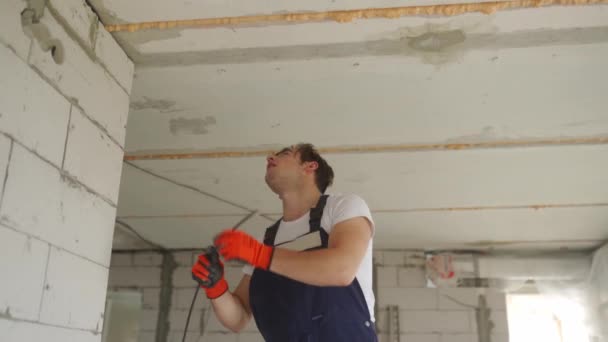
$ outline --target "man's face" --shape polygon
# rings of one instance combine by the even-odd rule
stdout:
[[[298,181],[299,177],[304,173],[304,169],[299,157],[299,155],[294,146],[289,146],[267,157],[266,174],[265,178],[266,182],[272,190],[276,192],[280,188]]]

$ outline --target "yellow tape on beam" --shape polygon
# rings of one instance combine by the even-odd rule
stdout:
[[[319,12],[278,14],[196,19],[146,22],[110,25],[105,26],[109,32],[127,31],[132,32],[149,29],[168,29],[182,27],[200,28],[260,24],[301,23],[327,21],[333,21],[341,23],[347,23],[357,19],[390,18],[396,18],[408,16],[454,16],[469,13],[479,13],[490,14],[503,10],[544,7],[551,6],[578,6],[600,4],[608,4],[608,0],[514,0],[512,1],[505,1],[418,6],[410,6],[387,8],[378,8],[343,10]]]

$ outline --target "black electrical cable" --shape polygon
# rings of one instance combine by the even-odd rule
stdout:
[[[189,323],[193,309],[200,287],[200,286],[197,285],[196,288],[192,301],[189,311],[186,321],[186,326],[185,324],[184,332],[182,340],[182,342],[185,342],[188,329]]]
[[[199,291],[200,287],[201,286],[197,285],[193,298],[189,311],[186,321],[186,323],[182,340],[182,342],[185,342],[186,337],[188,329],[189,323],[195,302]],[[238,229],[238,227],[255,215],[258,211],[252,211],[246,216],[242,219],[233,227],[233,231]],[[203,328],[206,329],[206,326]]]

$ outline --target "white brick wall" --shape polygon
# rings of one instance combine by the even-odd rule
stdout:
[[[50,85],[44,82],[40,82],[39,76],[7,48],[0,46],[0,64],[3,70],[0,79],[0,92],[1,106],[0,125],[2,131],[18,140],[30,149],[35,151],[59,168],[62,162],[70,107],[70,103]]]
[[[61,205],[63,225],[55,231],[55,235],[48,238],[54,243],[75,253],[108,267],[110,262],[113,230],[116,208],[103,200],[98,196],[89,192],[83,187],[77,186],[72,182],[62,184],[62,205]]]
[[[110,266],[113,267],[128,266],[132,266],[134,257],[133,254],[129,253],[113,253],[111,256],[111,262]]]
[[[397,287],[398,285],[397,277],[398,275],[397,267],[390,267],[383,266],[377,268],[377,276],[380,282],[382,283],[383,287]]]
[[[427,288],[424,265],[424,255],[418,252],[376,251],[374,261],[377,266],[377,296],[379,308],[377,323],[380,341],[388,342],[387,305],[398,305],[400,318],[400,337],[402,342],[477,342],[477,331],[475,311],[465,305],[477,306],[477,295],[484,294],[492,311],[490,318],[496,324],[492,336],[494,342],[508,342],[505,296],[495,290],[471,288]],[[200,342],[213,341],[256,342],[262,340],[253,320],[240,334],[232,333],[220,323],[214,313],[205,317],[204,310],[212,310],[204,292],[200,290],[189,328],[188,340]],[[193,282],[190,275],[191,266],[194,259],[194,253],[186,252],[178,252],[173,256],[179,265],[175,270],[173,276],[172,301],[169,314],[170,330],[168,341],[181,341],[181,334],[194,291]],[[160,270],[158,266],[138,266],[159,264],[159,254],[135,253],[136,254],[114,254],[110,274],[120,269],[121,277],[146,278],[140,271],[155,269]],[[150,280],[139,281],[144,297],[144,311],[142,319],[143,326],[140,341],[149,341],[154,336],[149,334],[155,329],[160,289],[151,285]],[[242,266],[227,265],[225,269],[226,277],[231,289],[235,288],[242,276]],[[122,279],[121,286],[138,286],[135,280]],[[201,324],[206,326],[205,336],[201,338]],[[448,296],[466,305],[456,304]],[[379,261],[389,261],[387,266]]]
[[[3,342],[50,341],[57,342],[71,341],[86,342],[101,342],[101,334],[93,334],[88,331],[70,329],[59,327],[38,324],[27,322],[20,322],[0,319],[0,340]]]
[[[191,269],[192,266],[182,266],[176,268],[173,274],[173,286],[176,287],[194,288],[196,284],[192,278]]]
[[[52,247],[49,259],[45,285],[45,292],[41,307],[40,320],[45,323],[100,332],[103,326],[103,315],[105,304],[106,282],[108,269],[104,267],[54,247]]]
[[[67,249],[104,265],[108,265],[111,249],[113,222],[116,209],[74,182],[62,176],[59,171],[19,145],[14,143],[4,197],[3,204],[0,210],[1,221],[6,225]]]
[[[399,287],[408,288],[422,288],[426,286],[427,282],[426,276],[424,268],[416,267],[409,267],[405,268],[398,268],[398,283]]]
[[[141,253],[113,253],[112,258],[109,286],[114,291],[124,288],[131,291],[135,288],[143,292],[143,308],[140,318],[140,332],[139,341],[145,342],[154,341],[154,333],[157,327],[157,320],[160,307],[161,283],[160,275],[162,258],[160,253],[139,252]],[[192,280],[191,269],[197,253],[190,252],[177,252],[172,254],[177,266],[172,274],[171,305],[168,313],[170,327],[168,341],[181,342],[185,321],[194,295],[196,283]],[[210,307],[210,303],[204,291],[200,290],[196,300],[189,327],[187,341],[205,342],[210,341],[262,341],[253,319],[240,335],[232,333],[220,323]],[[225,265],[225,277],[231,289],[235,289],[243,275],[241,266]],[[206,327],[205,336],[201,338],[202,327]]]
[[[161,269],[158,267],[114,267],[110,269],[109,279],[108,283],[110,287],[160,287],[161,281],[160,277],[161,273]]]
[[[25,6],[25,2],[22,0],[4,0],[0,2],[0,43],[5,46],[9,47],[21,60],[27,60],[30,47],[30,40],[22,32],[21,17],[21,13]],[[1,65],[9,65],[13,66],[13,64],[0,64]],[[4,68],[2,72],[6,72]]]
[[[173,294],[172,307],[178,309],[189,309],[192,302],[193,297],[195,290],[192,286],[189,288],[174,288]],[[202,290],[200,290],[196,300],[194,308],[197,309],[203,309],[209,307],[210,303],[205,294]]]
[[[134,65],[115,41],[111,34],[104,29],[103,23],[99,22],[98,24],[95,53],[103,64],[105,65],[109,73],[113,75],[124,90],[130,93],[132,86],[134,70]]]
[[[117,199],[122,167],[122,160],[116,157],[122,155],[122,149],[104,133],[100,131],[91,121],[86,118],[78,108],[73,107],[70,121],[63,168],[75,178],[115,204],[117,203]]]
[[[440,342],[441,336],[440,334],[400,334],[400,341],[403,342]],[[391,342],[389,339],[389,335],[385,334],[381,334],[377,337],[379,337],[379,342]]]
[[[159,310],[150,310],[144,309],[140,318],[140,323],[139,325],[141,330],[148,331],[155,331],[158,319]]]
[[[11,143],[10,139],[9,139],[4,136],[0,135],[0,181],[0,197],[0,205],[1,205],[4,192],[4,180],[7,172],[12,146],[11,148]]]
[[[88,49],[92,49],[94,45],[94,41],[96,37],[95,30],[97,30],[98,20],[96,16],[93,12],[90,7],[86,6],[81,0],[50,0],[48,4],[50,10],[55,10],[62,19],[67,22],[82,43],[85,44]]]
[[[465,311],[400,311],[400,327],[403,332],[429,333],[438,332],[469,332],[472,330],[469,313]]]
[[[140,331],[138,337],[138,342],[155,342],[155,332],[145,331]]]
[[[51,35],[62,42],[65,53],[65,60],[63,64],[57,66],[49,52],[43,52],[38,44],[34,44],[28,61],[50,80],[65,96],[77,99],[79,105],[91,119],[97,122],[123,147],[124,143],[129,102],[129,95],[118,85],[107,71],[97,62],[91,59],[78,43],[71,38],[57,21],[50,15],[44,15],[41,20],[48,28]],[[59,1],[54,4],[59,7],[65,2]]]
[[[62,227],[61,198],[57,195],[62,193],[65,185],[58,170],[45,162],[18,144],[14,144],[8,171],[9,174],[4,191],[4,197],[0,214],[2,222],[9,226],[47,241],[52,240],[57,231],[48,227]]]
[[[34,320],[38,319],[44,283],[44,277],[49,250],[49,245],[22,233],[17,232],[0,225],[0,249],[2,253],[0,260],[0,274],[4,275],[0,284],[0,312],[6,313],[15,318]]]
[[[412,310],[437,309],[437,289],[421,288],[382,288],[377,297],[379,306],[384,307],[388,305],[398,305],[405,310]]]
[[[83,0],[52,0],[41,21],[53,38],[59,40],[64,50],[64,64],[56,65],[50,53],[42,51],[37,41],[31,41],[22,28],[20,14],[28,3],[22,0],[2,0],[0,4],[0,63],[2,70],[0,81],[0,251],[0,272],[5,275],[0,283],[0,341],[100,342],[116,206],[116,200],[122,164],[125,124],[127,120],[130,84],[133,74],[132,64],[105,30]],[[67,133],[70,120],[72,129]],[[96,56],[95,48],[102,52]]]
[[[192,252],[175,252],[177,253],[173,253],[174,259],[177,265],[182,266],[187,266],[191,267],[197,259],[197,254]]]
[[[188,314],[188,310],[174,310],[172,309],[169,314],[169,322],[171,331],[179,331],[183,332],[186,323],[186,319]],[[197,309],[192,311],[190,322],[188,326],[188,332],[197,332],[201,331],[201,327],[204,322],[205,315],[203,309]]]
[[[380,332],[380,341],[388,342],[387,305],[399,305],[400,329],[400,340],[408,342],[478,342],[475,312],[470,306],[477,306],[478,294],[486,295],[488,306],[492,311],[490,318],[496,324],[492,336],[492,342],[507,342],[508,338],[505,295],[494,290],[488,289],[466,288],[444,288],[438,289],[426,288],[426,282],[423,253],[391,251],[376,251],[374,261],[378,268],[377,279],[378,289],[376,294],[378,299],[379,310],[377,318],[377,328]]]
[[[160,300],[160,288],[144,288],[143,291],[143,301],[142,305],[144,309],[157,309],[159,308]]]
[[[161,266],[162,262],[162,255],[158,253],[138,253],[133,255],[133,265],[136,266]]]
[[[478,296],[483,294],[486,298],[486,302],[489,308],[500,310],[506,310],[506,299],[505,294],[491,289],[452,288],[439,289],[439,308],[444,310],[463,309],[467,307],[462,305],[463,304],[470,306],[478,306]]]

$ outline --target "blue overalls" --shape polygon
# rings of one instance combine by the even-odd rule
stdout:
[[[376,342],[377,338],[367,305],[357,278],[347,287],[323,287],[308,285],[265,270],[255,269],[250,282],[250,304],[257,327],[267,342]],[[320,224],[327,197],[323,194],[315,208],[311,209],[309,222],[310,232],[320,232],[323,246],[315,248],[328,248],[328,235]],[[273,246],[280,222],[280,220],[266,230],[264,244]]]

